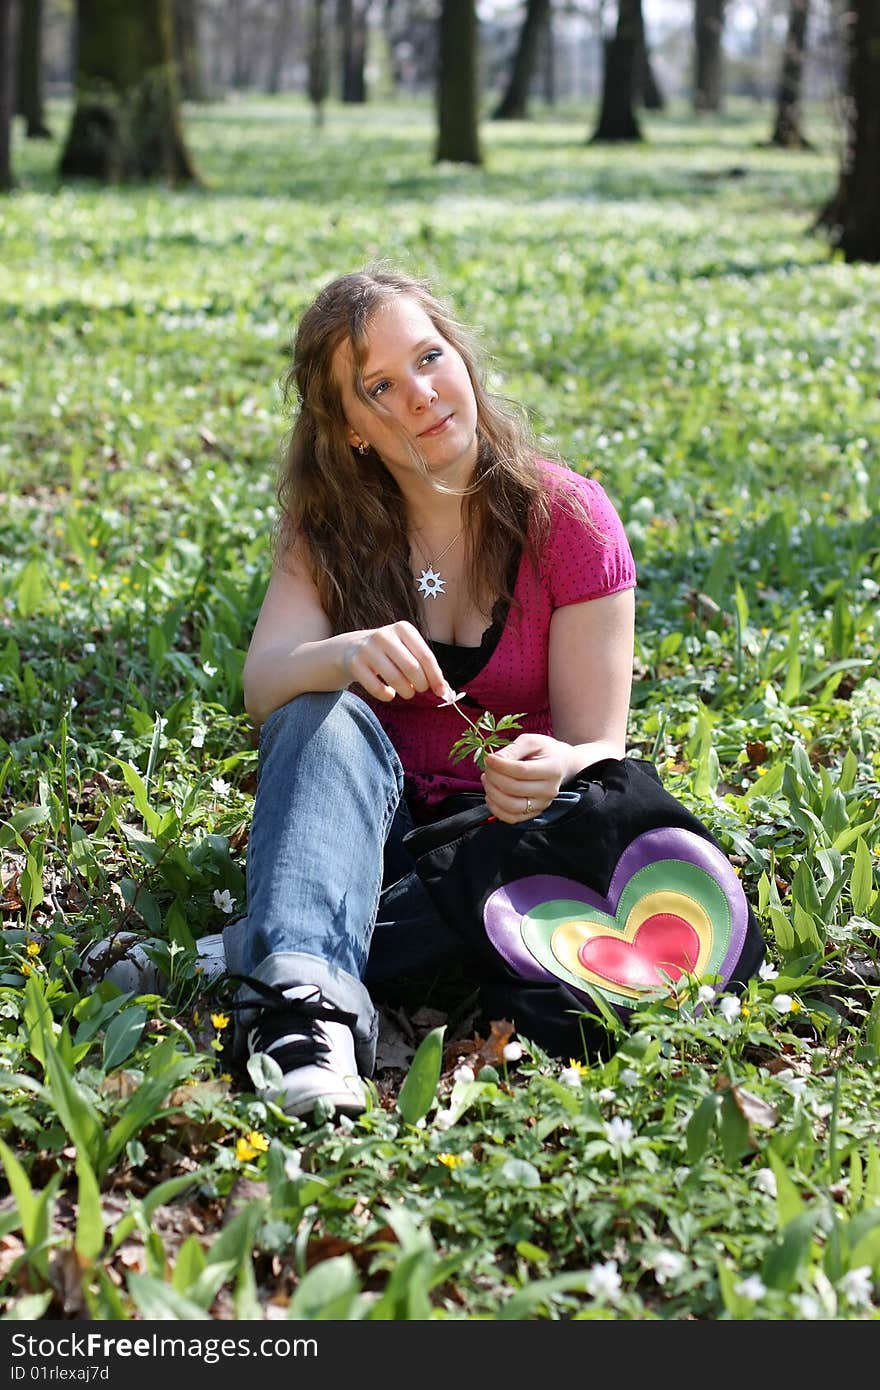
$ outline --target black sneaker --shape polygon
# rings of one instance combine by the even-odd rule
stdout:
[[[343,1011],[325,1000],[319,988],[312,985],[268,985],[252,977],[236,977],[262,996],[260,1001],[238,1002],[232,1007],[259,1010],[247,1031],[248,1056],[265,1054],[277,1063],[283,1074],[283,1111],[292,1116],[309,1115],[318,1101],[333,1104],[338,1113],[356,1117],[366,1110],[366,1097],[355,1059],[353,1028],[357,1015]]]

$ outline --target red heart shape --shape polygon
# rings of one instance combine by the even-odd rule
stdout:
[[[653,989],[669,980],[677,981],[683,973],[694,973],[699,956],[700,943],[697,931],[683,918],[673,913],[656,913],[640,924],[631,941],[609,934],[590,937],[578,950],[578,959],[585,968],[615,984],[632,988]]]

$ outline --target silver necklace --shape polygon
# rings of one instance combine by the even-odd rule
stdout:
[[[445,548],[433,559],[429,559],[422,545],[418,541],[418,547],[427,562],[427,566],[422,569],[417,579],[417,590],[427,598],[434,598],[446,592],[446,581],[440,572],[434,568],[454,546],[463,533],[463,526]]]

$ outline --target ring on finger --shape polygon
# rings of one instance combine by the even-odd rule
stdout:
[[[533,808],[531,800],[527,798],[525,804],[525,815],[532,815]]]

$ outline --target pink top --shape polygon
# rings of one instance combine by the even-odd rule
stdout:
[[[484,709],[496,716],[525,712],[519,731],[552,735],[548,682],[549,625],[555,608],[609,595],[633,587],[637,581],[633,556],[618,513],[599,483],[546,460],[542,465],[551,496],[551,526],[537,572],[525,558],[520,565],[513,593],[522,610],[511,606],[499,640],[482,669],[465,685],[468,699],[462,704],[474,721]],[[468,727],[455,707],[438,708],[438,698],[430,691],[384,704],[360,693],[376,714],[399,755],[406,777],[406,797],[415,811],[431,808],[449,794],[482,791],[479,769],[470,757],[456,764],[449,760],[449,749]],[[575,493],[600,535],[558,502],[560,494]]]

